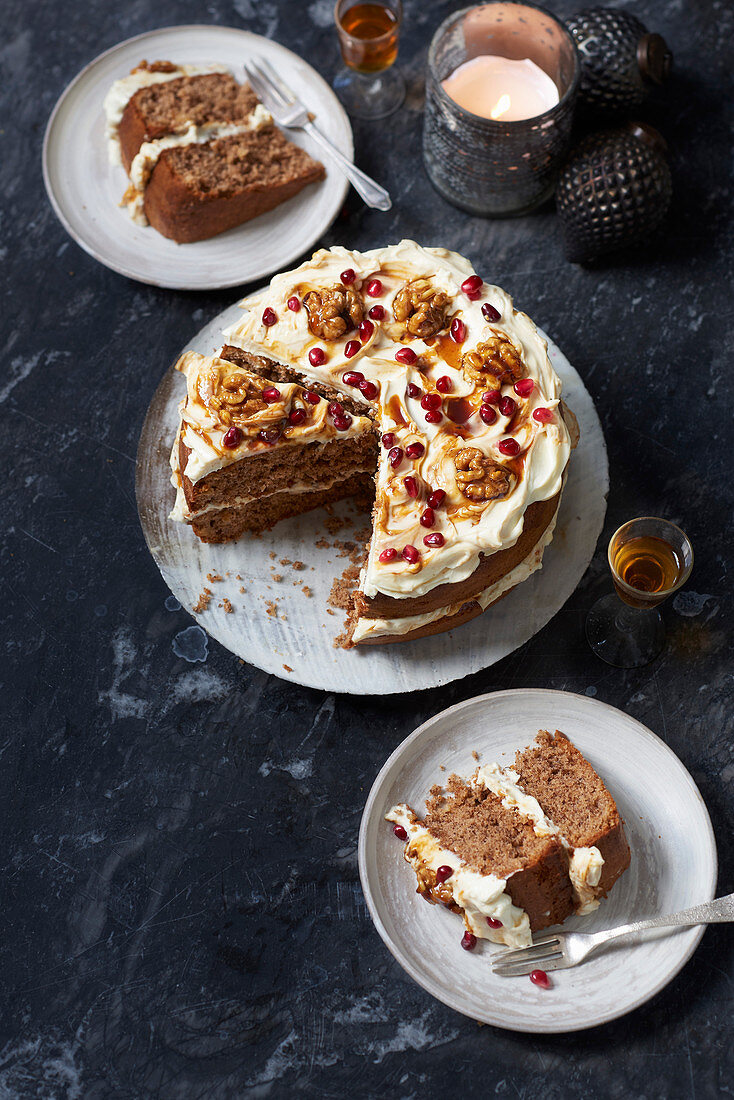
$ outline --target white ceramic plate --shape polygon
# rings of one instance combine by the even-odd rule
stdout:
[[[215,596],[205,612],[195,616],[203,628],[233,653],[257,667],[291,681],[328,691],[382,695],[439,686],[488,667],[527,641],[555,615],[576,588],[591,559],[604,522],[608,477],[606,449],[596,410],[580,378],[556,346],[549,343],[550,360],[563,381],[563,396],[578,418],[582,439],[572,458],[553,542],[545,553],[543,568],[491,609],[458,629],[416,641],[346,650],[333,647],[333,639],[342,629],[343,613],[327,614],[327,603],[333,582],[348,564],[325,529],[326,513],[319,510],[281,523],[259,537],[245,536],[233,543],[218,545],[200,543],[189,527],[167,519],[175,497],[170,482],[169,453],[178,422],[178,403],[186,390],[183,376],[170,369],[151,402],[140,440],[136,478],[138,508],[146,540],[163,577],[178,600],[191,614],[204,587],[209,587]],[[222,344],[221,330],[242,314],[236,305],[223,312],[199,333],[186,348],[209,355]],[[345,502],[334,509],[347,524],[336,536],[345,541],[368,522],[365,516],[354,516]],[[280,559],[305,562],[308,568],[300,573],[279,565]],[[268,614],[268,602],[278,600],[277,615]],[[206,579],[208,572],[225,578],[212,585]],[[222,598],[229,599],[235,612],[225,613]],[[311,599],[303,595],[303,583],[312,591]],[[273,572],[284,578],[273,582]]]
[[[181,245],[162,236],[151,227],[137,226],[119,203],[128,182],[124,169],[109,164],[104,129],[103,99],[113,81],[125,75],[143,59],[164,59],[187,63],[219,62],[228,66],[237,79],[244,80],[243,61],[250,57],[267,59],[314,114],[317,125],[350,160],[353,156],[352,128],[340,103],[323,78],[301,58],[276,42],[237,28],[189,25],[159,29],[130,39],[101,54],[78,75],[60,97],[48,123],[43,148],[44,182],[54,210],[73,239],[97,260],[127,277],[162,287],[200,290],[236,286],[285,268],[313,246],[341,210],[348,187],[345,177],[323,156],[308,136],[292,130],[287,135],[326,165],[326,180],[310,186],[278,208],[209,240]]]
[[[363,813],[359,842],[359,863],[362,885],[376,929],[398,962],[426,990],[452,1008],[479,1021],[512,1030],[528,1032],[562,1032],[586,1029],[623,1015],[650,999],[678,973],[698,945],[705,928],[646,933],[643,942],[610,946],[577,967],[552,973],[552,990],[541,990],[526,978],[500,978],[491,972],[491,954],[502,948],[481,940],[472,953],[460,948],[463,921],[442,907],[426,903],[415,891],[415,876],[402,857],[403,846],[383,817],[393,804],[406,801],[421,813],[429,787],[454,771],[467,776],[477,767],[471,751],[477,750],[483,762],[512,763],[515,750],[531,743],[540,728],[563,730],[591,762],[617,801],[631,849],[631,864],[595,913],[567,920],[564,929],[594,931],[679,910],[713,899],[717,874],[717,855],[710,819],[700,794],[687,770],[666,744],[642,724],[605,703],[564,692],[527,689],[483,695],[447,709],[418,728],[394,751],[374,782]]]

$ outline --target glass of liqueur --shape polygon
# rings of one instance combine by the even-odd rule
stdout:
[[[693,550],[689,540],[682,530],[670,522],[655,517],[644,517],[627,522],[616,531],[609,542],[608,559],[616,592],[603,597],[591,608],[586,621],[587,640],[596,655],[615,667],[630,668],[646,665],[659,655],[664,645],[665,633],[658,606],[688,580],[693,564]]]
[[[402,76],[393,66],[398,54],[398,43],[402,12],[402,0],[384,0],[366,3],[355,0],[336,0],[335,17],[342,56],[345,66],[336,76],[333,87],[350,115],[365,119],[385,118],[399,108],[405,98],[405,86]]]

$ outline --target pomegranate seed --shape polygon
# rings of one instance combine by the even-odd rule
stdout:
[[[428,503],[431,508],[436,509],[441,507],[445,500],[446,496],[446,492],[440,488],[432,491],[428,498]]]
[[[379,557],[379,561],[383,563],[387,563],[396,559],[398,555],[397,549],[391,548],[387,548],[380,553]],[[399,826],[396,826],[395,829],[396,835],[399,835],[396,830],[403,827]],[[401,839],[405,839],[407,835],[403,829],[404,836]]]
[[[366,293],[372,297],[378,297],[382,292],[382,282],[378,279],[374,279],[369,281],[366,287]]]
[[[272,308],[268,307],[263,311],[262,318],[262,323],[267,327],[271,327],[276,323],[278,319],[276,314]]]
[[[321,399],[319,395],[312,391],[305,391],[303,395],[305,400],[310,404],[315,405],[319,403]]]
[[[381,440],[383,446],[388,449],[394,446],[395,440],[395,436],[393,432],[387,432],[382,435]]]
[[[407,840],[408,835],[406,829],[401,825],[396,822],[393,826],[393,831],[395,836],[399,839],[404,841]],[[390,552],[388,551],[384,551],[383,554]],[[381,559],[382,561],[382,554]]]
[[[484,404],[480,407],[479,414],[481,419],[485,424],[490,425],[496,421],[497,417],[496,411],[488,404]]]
[[[341,282],[345,285],[351,285],[355,280],[356,276],[356,272],[352,269],[347,269],[340,274],[340,278]]]
[[[359,384],[359,388],[364,397],[369,400],[374,399],[378,393],[378,387],[373,381],[365,380]]]
[[[526,398],[531,394],[535,384],[532,378],[525,378],[517,381],[514,385],[514,390],[519,397]]]
[[[473,933],[466,931],[461,940],[461,945],[464,950],[469,951],[473,950],[476,947],[477,939]]]
[[[355,340],[349,340],[345,346],[344,351],[345,358],[352,358],[360,349],[360,343]]]
[[[402,448],[396,446],[391,449],[388,454],[388,461],[393,469],[397,469],[403,461],[403,452]]]
[[[499,409],[503,416],[512,417],[517,409],[517,405],[515,401],[508,396],[503,396],[498,403]]]
[[[435,410],[441,408],[442,400],[438,393],[430,393],[423,396],[421,400],[421,407],[426,410]]]
[[[309,351],[308,357],[311,364],[316,367],[324,364],[326,360],[326,355],[323,349],[319,347],[315,347]]]
[[[499,320],[501,316],[500,312],[493,306],[489,303],[484,303],[481,308],[481,311],[486,320],[490,322],[495,322]]]
[[[280,438],[281,430],[279,427],[271,427],[273,428],[262,429],[258,434],[258,438],[263,442],[270,445],[274,444]]]
[[[240,428],[233,426],[228,429],[223,438],[222,442],[224,447],[229,449],[233,449],[237,447],[243,438],[243,433]]]
[[[262,392],[263,399],[268,403],[273,403],[278,401],[281,396],[281,392],[275,387],[266,387]]]
[[[490,928],[497,929],[503,927],[503,923],[499,920],[488,916],[486,919],[488,924]]]
[[[414,364],[417,360],[417,355],[411,348],[403,347],[396,352],[395,359],[403,364],[410,365]]]
[[[328,406],[328,412],[333,418],[339,417],[343,417],[345,413],[343,406],[337,402],[330,402]]]
[[[411,459],[418,459],[424,454],[425,448],[421,442],[416,442],[409,444],[406,448],[406,455]]]
[[[450,334],[453,341],[457,343],[460,343],[464,341],[466,334],[466,327],[463,321],[455,317],[450,326]]]
[[[551,982],[546,972],[537,968],[530,973],[530,980],[536,985],[542,988],[547,989],[551,988]]]
[[[415,546],[408,544],[403,548],[402,555],[404,559],[411,564],[416,564],[420,559],[421,553]]]
[[[438,532],[433,532],[423,537],[423,541],[426,546],[433,548],[439,548],[443,546],[445,542],[444,536]]]
[[[408,476],[404,478],[404,485],[409,497],[416,498],[418,494],[418,484],[416,480],[413,476]]]
[[[436,424],[442,422],[442,413],[438,411],[434,410],[430,410],[425,413],[425,421],[429,423]]]
[[[470,300],[476,300],[479,298],[483,284],[482,278],[476,274],[467,278],[461,285],[461,289]]]
[[[440,376],[436,383],[436,389],[441,393],[450,393],[453,389],[453,380],[448,376]]]
[[[406,389],[408,397],[415,399],[420,398],[423,392],[419,386],[413,383],[408,383]]]
[[[482,402],[485,403],[495,405],[500,401],[502,396],[500,390],[487,390],[482,395]]]
[[[501,453],[508,456],[516,456],[520,451],[520,445],[515,439],[507,438],[499,442],[498,447]]]
[[[342,416],[338,416],[334,417],[334,425],[338,431],[344,431],[348,429],[352,422],[352,417],[346,413]]]
[[[304,422],[306,418],[306,413],[304,409],[300,408],[297,408],[290,411],[288,418],[290,425],[296,426]]]
[[[453,875],[453,868],[448,865],[442,865],[437,868],[436,873],[436,884],[442,884]]]
[[[540,423],[549,423],[553,421],[554,415],[551,410],[543,407],[539,407],[534,410],[532,414],[533,419]]]
[[[364,376],[361,372],[353,371],[347,371],[342,376],[342,380],[347,386],[356,387],[364,380]]]
[[[385,310],[381,305],[377,304],[370,308],[368,312],[369,317],[377,321],[383,320],[385,315]]]
[[[358,329],[360,338],[363,343],[369,340],[374,330],[374,324],[365,318],[360,324]]]
[[[301,308],[301,301],[297,296],[293,296],[288,299],[287,304],[288,309],[293,312],[299,312]]]
[[[432,527],[435,521],[435,515],[432,508],[427,507],[421,515],[420,518],[420,524],[425,527]]]

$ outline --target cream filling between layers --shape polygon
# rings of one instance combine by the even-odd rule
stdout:
[[[454,871],[443,885],[450,890],[454,902],[462,909],[466,926],[476,937],[513,947],[526,947],[532,942],[528,915],[524,910],[515,906],[506,890],[507,880],[474,871],[453,852],[442,847],[438,841],[416,817],[410,808],[404,804],[393,807],[386,816],[386,820],[400,824],[408,834],[403,856],[416,872],[426,867],[435,872],[441,866],[450,866]],[[487,916],[502,923],[502,927],[495,929],[487,925]]]
[[[192,145],[206,144],[220,139],[252,132],[272,125],[272,116],[262,104],[258,104],[244,123],[232,123],[216,122],[197,125],[190,121],[185,130],[142,144],[131,164],[129,176],[131,183],[125,194],[122,204],[126,206],[133,220],[139,225],[147,225],[148,221],[144,211],[145,190],[160,157],[167,149]]]
[[[352,635],[352,641],[356,644],[366,638],[406,634],[430,623],[458,614],[462,607],[471,602],[476,602],[484,610],[515,586],[521,583],[542,567],[542,559],[545,550],[552,540],[558,514],[556,510],[555,515],[538,542],[529,555],[504,577],[474,597],[451,604],[420,615],[389,619],[369,619],[362,617],[358,620]]]
[[[122,164],[119,136],[119,126],[126,107],[133,95],[142,88],[149,85],[171,81],[186,76],[208,75],[214,73],[227,73],[230,69],[220,64],[208,65],[180,65],[170,72],[152,72],[148,70],[137,70],[114,82],[107,93],[103,103],[106,120],[105,135],[108,142],[108,152],[110,163],[117,165]]]
[[[595,891],[600,881],[604,860],[598,848],[594,846],[574,848],[555,823],[545,815],[537,800],[525,792],[519,784],[519,777],[512,768],[501,769],[498,764],[493,763],[477,769],[472,779],[473,784],[484,786],[502,798],[503,804],[508,808],[514,808],[532,821],[534,830],[538,836],[557,835],[569,855],[569,876],[572,885],[576,912],[582,916],[599,908],[600,900]]]
[[[377,480],[377,504],[383,508],[383,521],[376,527],[361,587],[367,597],[382,593],[396,598],[420,596],[446,580],[459,581],[473,574],[481,555],[512,547],[522,533],[525,511],[533,503],[557,494],[570,452],[570,439],[559,409],[561,383],[549,360],[546,345],[530,318],[514,309],[511,297],[499,288],[485,283],[477,300],[471,302],[459,288],[473,269],[466,259],[442,248],[424,248],[406,239],[399,244],[361,253],[338,247],[318,252],[296,270],[275,276],[266,290],[241,302],[247,314],[224,332],[230,343],[298,370],[308,379],[346,390],[340,376],[347,370],[358,370],[380,386],[379,405],[382,431],[392,431],[401,447],[416,439],[425,445],[423,457],[392,470],[386,448],[381,451]],[[472,350],[494,333],[507,335],[522,355],[525,376],[533,379],[536,388],[528,399],[520,402],[527,416],[515,435],[525,455],[523,476],[506,497],[473,507],[440,509],[433,529],[445,537],[445,546],[431,550],[422,544],[426,531],[419,523],[420,510],[408,496],[402,481],[408,472],[430,487],[445,489],[451,502],[469,504],[458,494],[452,453],[458,440],[446,430],[446,417],[439,425],[427,424],[420,400],[406,397],[406,383],[413,381],[424,390],[426,384],[417,367],[396,363],[395,352],[403,345],[404,326],[393,319],[391,306],[395,294],[408,280],[421,276],[449,295],[448,315],[459,314],[467,329],[461,352]],[[343,353],[349,335],[328,344],[309,333],[307,309],[291,312],[285,305],[291,295],[339,284],[341,272],[349,267],[356,272],[355,287],[378,275],[383,287],[380,297],[364,299],[367,307],[379,303],[386,309],[386,320],[375,322],[373,333],[350,360]],[[477,412],[462,424],[463,443],[502,463],[506,462],[497,445],[507,433],[509,420],[500,414],[493,426],[484,425]],[[408,341],[423,363],[429,382],[438,374],[449,376],[453,385],[451,398],[467,397],[478,388],[439,356],[437,346],[416,338]],[[422,552],[419,567],[399,559],[386,564],[378,560],[383,548],[415,544]],[[530,414],[539,405],[558,412],[551,424],[537,423]],[[317,344],[328,352],[325,365],[312,367],[307,352]],[[480,311],[486,302],[501,312],[499,321],[488,323]],[[278,322],[266,329],[261,320],[264,307],[273,308]],[[502,390],[512,396],[511,385]]]

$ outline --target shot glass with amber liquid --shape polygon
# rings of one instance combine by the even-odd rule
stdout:
[[[334,80],[333,87],[350,115],[358,118],[375,119],[385,117],[399,108],[405,98],[405,86],[401,74],[393,67],[397,57],[402,11],[402,0],[380,0],[365,3],[358,0],[337,0],[335,7],[335,19],[344,66]]]
[[[625,523],[612,536],[608,549],[608,560],[616,593],[602,597],[590,610],[586,622],[587,640],[596,654],[609,664],[625,668],[640,667],[652,661],[663,649],[666,634],[658,606],[687,582],[693,563],[693,551],[690,541],[682,530],[668,521],[653,517],[643,517]]]

